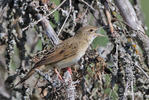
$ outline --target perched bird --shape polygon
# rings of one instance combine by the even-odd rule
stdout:
[[[41,60],[36,63],[35,64],[33,68],[29,71],[25,77],[18,82],[15,86],[16,86],[21,83],[22,83],[30,77],[35,71],[35,69],[46,69],[57,68],[59,69],[68,67],[73,65],[76,64],[85,53],[87,49],[94,39],[99,36],[104,36],[100,34],[98,34],[95,32],[99,29],[97,27],[93,26],[86,26],[81,28],[77,31],[76,35],[70,38],[65,40],[61,43],[55,47],[53,52],[46,55],[42,58],[41,59]],[[41,68],[42,65],[45,65],[44,68]],[[49,66],[46,66],[47,65]]]

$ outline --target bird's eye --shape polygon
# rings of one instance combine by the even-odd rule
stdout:
[[[91,29],[88,31],[92,32],[95,30]]]

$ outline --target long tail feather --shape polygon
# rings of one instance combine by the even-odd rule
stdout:
[[[36,63],[32,69],[28,72],[26,76],[21,79],[14,87],[15,87],[24,82],[34,74],[35,70],[35,69],[39,69],[41,65],[40,64],[42,63],[39,62],[37,63]]]

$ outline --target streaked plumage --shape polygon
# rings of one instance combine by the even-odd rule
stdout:
[[[57,68],[59,69],[68,67],[77,63],[80,59],[85,53],[87,49],[94,39],[98,36],[103,36],[100,34],[96,34],[95,32],[98,28],[94,26],[86,26],[81,28],[80,28],[75,36],[65,40],[54,48],[54,52],[53,52],[49,54],[44,56],[41,60],[36,63],[35,64],[34,66],[21,81],[16,84],[16,86],[21,83],[28,79],[35,71],[35,69],[40,69],[42,65],[51,65],[44,68],[48,69],[53,68]]]

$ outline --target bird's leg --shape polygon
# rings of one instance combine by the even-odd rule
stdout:
[[[55,67],[55,72],[58,76],[60,80],[63,80],[62,77],[56,68]]]
[[[67,67],[67,70],[72,76],[72,72],[71,67]]]
[[[35,85],[34,83],[34,87],[36,87],[38,82],[40,78],[40,77],[39,75],[38,80],[37,78]]]

